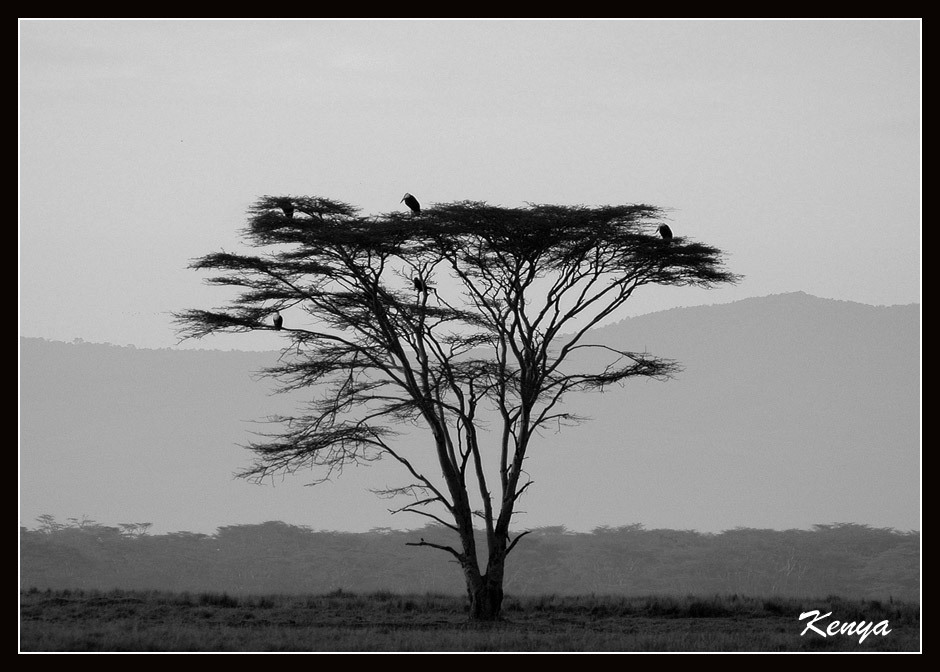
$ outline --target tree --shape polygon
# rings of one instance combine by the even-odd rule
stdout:
[[[66,526],[58,522],[52,514],[42,514],[36,519],[39,524],[39,530],[44,533],[50,534],[59,530]]]
[[[139,538],[147,535],[149,530],[152,526],[152,523],[148,522],[142,522],[138,523],[121,523],[117,525],[119,527],[123,536],[135,538]]]
[[[255,480],[312,467],[324,481],[351,464],[389,458],[401,464],[409,481],[378,494],[409,500],[398,509],[432,518],[456,533],[456,544],[420,540],[412,543],[442,550],[457,559],[466,580],[472,620],[494,620],[500,616],[506,558],[526,533],[510,529],[516,504],[532,482],[522,467],[541,427],[580,421],[559,406],[568,392],[600,390],[633,377],[670,378],[678,364],[645,353],[589,344],[590,328],[612,315],[641,287],[648,284],[710,287],[739,279],[724,268],[721,250],[680,236],[665,241],[657,232],[665,211],[650,205],[497,207],[480,202],[456,202],[423,209],[420,214],[363,216],[351,205],[322,197],[264,197],[250,206],[244,238],[259,254],[216,252],[197,259],[190,267],[215,272],[207,283],[235,288],[238,295],[223,309],[184,311],[175,315],[183,338],[271,329],[275,312],[284,316],[277,334],[288,341],[278,365],[266,370],[285,390],[311,390],[316,397],[302,414],[271,419],[279,428],[248,445],[257,459],[241,476]],[[433,440],[430,449],[396,442],[395,424],[422,426]],[[575,365],[575,353],[594,347],[605,356],[605,365],[589,371]],[[288,217],[283,207],[286,198],[293,207]]]

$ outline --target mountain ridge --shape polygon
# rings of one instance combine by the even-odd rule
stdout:
[[[545,432],[530,454],[533,485],[522,499],[519,526],[563,525],[578,530],[637,523],[652,527],[713,531],[741,526],[784,529],[834,521],[919,530],[920,305],[874,306],[789,293],[722,304],[672,309],[628,318],[592,331],[594,340],[677,360],[683,368],[671,382],[636,380],[602,393],[568,396],[564,409],[593,419],[560,432]],[[249,465],[251,454],[239,448],[265,429],[263,418],[295,409],[300,397],[274,394],[274,381],[259,377],[259,370],[276,362],[279,350],[150,349],[20,337],[21,523],[47,512],[62,518],[83,515],[107,522],[150,520],[159,528],[212,530],[219,526],[276,520],[328,529],[366,530],[391,524],[420,525],[424,520],[389,518],[388,504],[364,491],[394,483],[399,474],[383,467],[350,470],[337,481],[306,489],[310,476],[301,474],[259,487],[231,476]],[[420,432],[408,436],[420,446]]]
[[[869,304],[850,300],[819,297],[800,290],[796,291],[776,293],[755,297],[749,297],[721,303],[704,304],[692,306],[679,306],[622,318],[595,328],[603,329],[632,320],[679,311],[687,311],[720,307],[786,297],[805,297],[809,299],[836,304],[846,304],[877,308],[915,308],[919,310],[921,305],[918,301],[901,304]],[[39,336],[20,336],[21,339],[42,341],[72,345],[94,345],[107,346],[132,350],[146,350],[184,352],[194,351],[231,352],[255,353],[260,352],[279,352],[279,348],[272,348],[268,350],[244,350],[235,348],[189,347],[185,348],[169,347],[147,347],[131,344],[123,345],[109,342],[91,341],[77,337],[69,341],[50,339]]]

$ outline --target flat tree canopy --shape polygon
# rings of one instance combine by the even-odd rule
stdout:
[[[363,216],[350,204],[320,197],[264,196],[251,206],[244,238],[259,254],[217,252],[194,261],[193,268],[215,272],[208,283],[235,287],[239,295],[223,310],[188,310],[176,315],[183,337],[272,329],[275,311],[284,317],[277,334],[287,341],[279,364],[268,370],[285,390],[309,389],[312,397],[308,410],[278,419],[280,429],[249,445],[258,460],[243,476],[254,478],[311,468],[323,480],[350,464],[389,458],[401,464],[406,481],[381,493],[406,502],[398,509],[433,518],[456,532],[454,546],[415,541],[415,545],[439,548],[455,556],[467,579],[471,618],[492,620],[500,615],[504,560],[525,532],[510,531],[516,503],[531,482],[522,467],[540,426],[576,420],[559,405],[568,392],[599,390],[632,377],[668,378],[678,365],[645,353],[590,344],[590,329],[619,309],[638,288],[648,284],[710,287],[739,279],[724,268],[721,250],[682,236],[660,233],[665,211],[652,205],[584,206],[534,205],[512,209],[468,201],[434,205],[416,212]],[[604,354],[602,367],[585,371],[574,365],[572,354],[590,347]],[[427,429],[432,442],[395,442],[397,424]],[[475,521],[486,539],[485,564],[478,561]],[[424,460],[430,452],[439,471],[428,473]]]

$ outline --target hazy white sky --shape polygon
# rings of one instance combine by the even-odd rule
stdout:
[[[671,209],[673,230],[727,250],[730,269],[747,277],[739,286],[713,291],[673,288],[638,293],[626,315],[791,291],[875,304],[920,302],[921,21],[860,21],[19,21],[19,180],[20,334],[164,348],[175,344],[169,312],[220,305],[223,297],[186,266],[192,258],[223,248],[236,250],[248,205],[263,194],[318,195],[348,201],[368,213],[395,211],[405,190],[426,205],[469,198],[512,207],[527,202],[595,205],[643,202]],[[277,348],[268,334],[198,343],[199,347]]]
[[[247,207],[262,194],[311,195],[344,200],[371,214],[405,209],[399,199],[408,190],[425,205],[466,199],[516,207],[527,202],[594,205],[646,203],[670,209],[672,230],[727,250],[729,269],[746,277],[740,285],[709,291],[687,288],[642,288],[619,317],[791,291],[876,305],[921,302],[921,24],[920,20],[813,21],[19,21],[19,326],[24,336],[154,347],[176,346],[170,312],[222,305],[226,295],[187,267],[193,258],[221,249],[238,250]],[[193,342],[183,346],[274,350],[284,344],[271,332]],[[74,504],[50,511],[62,518],[87,512],[105,523],[117,522]],[[81,454],[86,464],[109,468],[94,445]]]

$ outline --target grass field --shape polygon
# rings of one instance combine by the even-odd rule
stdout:
[[[316,596],[246,596],[153,592],[43,591],[29,590],[20,592],[20,652],[682,652],[920,652],[920,609],[918,604],[870,601],[849,601],[834,597],[804,600],[731,596],[570,597],[506,598],[501,622],[485,626],[467,623],[465,598],[441,595],[356,594],[342,591]],[[858,635],[838,634],[824,637],[809,630],[801,636],[809,619],[799,620],[800,614],[814,610],[832,615],[815,623],[822,631],[833,622],[888,622],[888,635],[870,633],[862,642]]]

